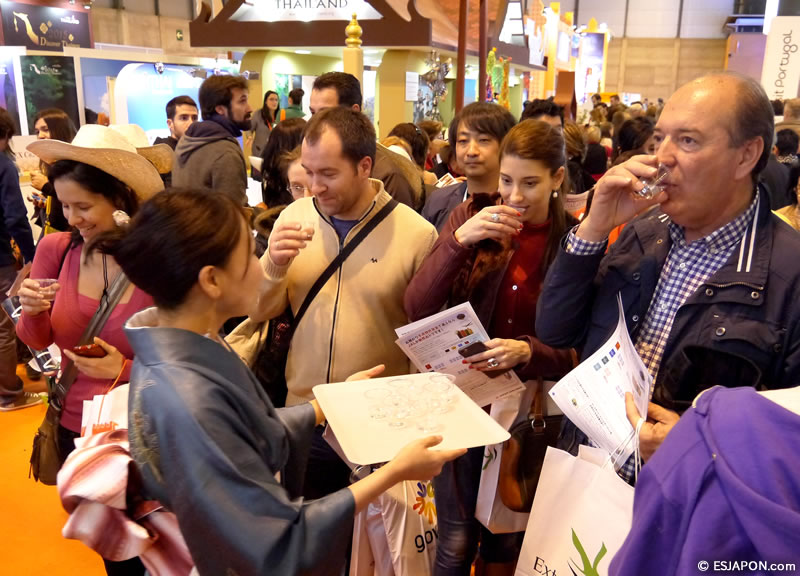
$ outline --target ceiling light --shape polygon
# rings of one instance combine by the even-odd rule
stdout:
[[[294,51],[296,54],[303,55],[310,55],[311,53],[311,51],[307,50],[296,50]]]

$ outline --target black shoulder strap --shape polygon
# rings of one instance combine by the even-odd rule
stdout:
[[[290,332],[287,338],[287,342],[291,338],[297,326],[313,300],[334,273],[340,268],[343,263],[355,249],[369,234],[373,230],[380,224],[399,203],[393,198],[372,218],[365,225],[337,256],[329,265],[312,286],[300,307],[295,315]]]
[[[80,339],[78,345],[90,344],[104,326],[116,306],[131,283],[121,270],[109,288],[108,295],[102,298],[98,307]],[[51,404],[59,413],[63,407],[66,396],[77,375],[77,369],[72,362],[66,361],[61,363],[65,366],[60,377],[56,383],[53,391],[56,398],[51,398]]]

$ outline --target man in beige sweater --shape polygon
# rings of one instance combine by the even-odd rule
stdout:
[[[288,357],[286,375],[288,389],[287,406],[312,399],[312,386],[323,383],[343,381],[350,374],[381,363],[386,367],[384,375],[407,374],[412,366],[396,344],[394,329],[408,322],[402,302],[406,287],[428,254],[437,237],[435,228],[401,202],[363,241],[317,294],[295,331]],[[369,178],[376,149],[374,129],[366,116],[351,109],[336,106],[314,115],[307,128],[302,147],[302,163],[307,172],[312,197],[296,200],[280,214],[269,240],[269,249],[262,258],[267,277],[261,310],[262,319],[276,317],[290,304],[295,314],[313,284],[338,253],[391,199],[380,181]],[[349,471],[319,436],[312,450],[306,482],[306,497],[315,498],[346,485]]]

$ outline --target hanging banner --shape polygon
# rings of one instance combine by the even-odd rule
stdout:
[[[41,110],[49,108],[57,108],[64,111],[77,127],[80,123],[74,63],[73,57],[57,56],[20,56],[20,63],[25,104],[29,132],[33,130],[35,116]]]
[[[772,21],[766,44],[761,82],[770,100],[779,99],[784,100],[798,97],[798,86],[800,82],[800,54],[797,49],[800,44],[800,17],[776,17]]]

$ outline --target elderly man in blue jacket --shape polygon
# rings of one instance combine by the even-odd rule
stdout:
[[[756,186],[758,174],[767,163],[774,132],[773,113],[764,89],[754,80],[730,73],[704,77],[681,87],[667,103],[654,131],[658,146],[657,156],[638,156],[614,168],[598,182],[589,214],[564,240],[563,247],[547,275],[537,311],[536,334],[550,346],[582,348],[584,358],[597,350],[614,329],[618,319],[616,296],[621,293],[628,329],[637,350],[655,381],[647,417],[640,436],[643,459],[649,459],[699,392],[716,384],[728,387],[781,388],[800,384],[800,235],[772,214],[765,193]],[[643,180],[655,178],[659,163],[669,170],[663,189],[652,198],[642,198]],[[569,422],[562,431],[562,447],[573,450],[587,438]],[[606,251],[608,234],[614,227],[627,223],[617,242]],[[632,458],[619,473],[629,481],[633,475]],[[640,419],[629,398],[628,415],[634,424]]]

